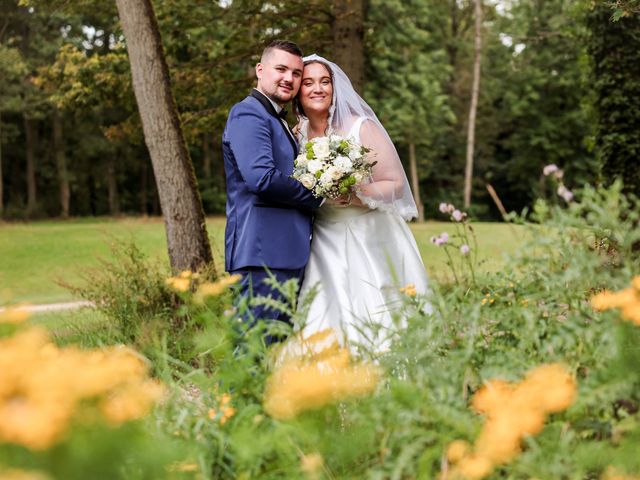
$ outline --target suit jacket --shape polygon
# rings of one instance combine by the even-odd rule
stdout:
[[[322,202],[300,183],[290,177],[293,170],[293,161],[298,152],[297,145],[267,98],[256,90],[250,95],[231,109],[222,139],[224,163],[227,188],[225,244],[225,270],[231,271],[246,267],[268,267],[274,269],[293,269],[302,268],[308,263],[312,225],[312,212]]]

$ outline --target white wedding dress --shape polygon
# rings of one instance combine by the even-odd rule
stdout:
[[[363,347],[370,351],[379,353],[388,349],[394,334],[403,324],[402,319],[394,319],[393,313],[402,301],[400,288],[412,283],[418,293],[427,293],[428,282],[424,266],[414,238],[406,222],[397,214],[387,211],[353,206],[343,207],[324,205],[317,211],[314,223],[310,257],[301,289],[301,305],[316,285],[317,293],[312,302],[305,324],[298,325],[304,338],[327,329],[332,329],[342,344],[351,347]],[[347,136],[353,138],[360,143],[360,127],[364,118],[359,118],[352,126]],[[306,132],[301,132],[304,141]]]

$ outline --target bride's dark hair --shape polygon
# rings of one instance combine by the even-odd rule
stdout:
[[[297,94],[294,98],[292,103],[293,107],[292,109],[294,114],[297,116],[302,116],[306,118],[306,114],[304,110],[300,99],[302,84]],[[334,80],[334,76],[331,67],[327,64],[321,61],[315,59],[304,62],[305,67],[308,65],[315,63],[319,64],[325,67],[329,74],[333,86]],[[333,104],[333,98],[332,101]]]

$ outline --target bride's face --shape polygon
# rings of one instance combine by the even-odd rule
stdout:
[[[307,114],[311,112],[324,113],[328,113],[332,101],[333,91],[333,87],[330,73],[325,65],[318,63],[310,63],[304,67],[302,82],[300,90],[300,101],[303,108]]]

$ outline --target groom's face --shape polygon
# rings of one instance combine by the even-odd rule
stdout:
[[[279,49],[272,49],[262,60],[256,67],[256,73],[258,80],[257,86],[260,91],[277,103],[282,105],[290,101],[298,92],[302,78],[303,64],[302,58],[298,56]]]

